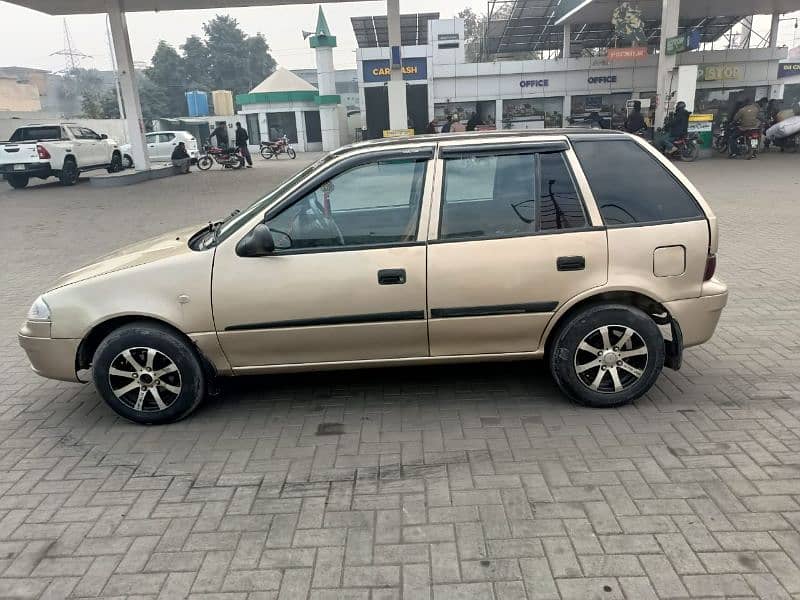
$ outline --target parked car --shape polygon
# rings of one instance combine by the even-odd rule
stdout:
[[[74,185],[78,180],[80,173],[95,169],[107,169],[110,173],[122,170],[122,154],[116,141],[75,123],[58,123],[29,125],[16,129],[8,141],[0,143],[0,173],[13,188],[24,188],[32,177],[44,179],[52,176],[60,179],[62,185]]]
[[[715,277],[718,221],[699,192],[680,171],[640,138],[612,131],[550,131],[480,133],[365,142],[326,155],[242,211],[200,228],[192,227],[128,247],[63,277],[34,302],[18,337],[36,372],[48,378],[93,382],[104,399],[119,414],[138,423],[169,423],[193,412],[216,376],[455,362],[545,359],[562,392],[581,404],[606,408],[635,400],[651,389],[664,366],[680,369],[684,348],[704,343],[712,336],[727,299],[727,287]]]
[[[145,138],[148,155],[151,161],[171,161],[171,156],[173,151],[180,141],[184,142],[188,153],[193,164],[196,162],[199,156],[199,151],[197,141],[193,135],[186,131],[160,131],[147,133]],[[131,152],[131,144],[126,144],[121,147],[123,155],[123,163],[126,168],[131,168],[133,165],[133,160]]]

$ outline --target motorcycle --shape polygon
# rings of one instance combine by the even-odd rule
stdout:
[[[245,163],[245,158],[238,149],[225,149],[213,146],[204,146],[205,154],[199,157],[197,161],[197,165],[200,170],[207,170],[211,168],[215,162],[223,166],[223,168],[240,169],[244,167]]]
[[[292,147],[287,135],[284,135],[275,141],[262,141],[260,145],[260,154],[265,159],[270,159],[274,157],[277,159],[280,154],[284,153],[288,155],[290,159],[296,159],[296,152]]]
[[[677,158],[684,162],[693,162],[699,157],[699,149],[697,143],[698,138],[697,134],[690,133],[686,137],[677,139],[672,142],[675,148],[675,151],[669,151],[665,148],[663,152],[667,157],[672,159]]]
[[[743,131],[740,130],[733,124],[730,134],[734,136],[734,145],[735,153],[730,157],[732,158],[740,156],[744,156],[747,160],[757,157],[759,151],[761,140],[761,129],[751,129]]]

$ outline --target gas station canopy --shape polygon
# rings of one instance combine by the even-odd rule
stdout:
[[[753,15],[784,13],[800,10],[800,0],[688,0],[681,3],[679,16],[683,19],[697,19],[708,17],[742,15],[746,16]],[[550,4],[554,5],[555,24],[571,23],[604,22],[610,21],[612,12],[619,4],[618,0],[555,0]],[[646,20],[659,20],[661,16],[662,0],[637,0],[636,4],[642,11],[642,17]]]
[[[123,4],[123,12],[167,11],[176,10],[191,10],[221,8],[269,6],[350,2],[356,0],[125,0]],[[6,0],[11,3],[52,15],[87,14],[107,12],[111,3],[107,0]]]
[[[388,24],[388,19],[386,15],[378,15],[374,16],[366,16],[350,17],[358,46],[362,48],[371,47],[389,47]],[[425,45],[428,43],[428,22],[437,19],[441,16],[437,13],[400,14],[400,22],[401,46]]]

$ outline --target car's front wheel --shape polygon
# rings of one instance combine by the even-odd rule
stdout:
[[[615,407],[631,402],[646,393],[654,384],[663,368],[665,354],[663,337],[656,323],[645,313],[638,308],[622,305],[594,305],[573,315],[558,331],[550,352],[550,366],[552,375],[564,393],[580,404],[595,407]]]
[[[96,349],[93,360],[93,379],[96,387],[106,402],[115,412],[132,421],[142,424],[164,424],[179,420],[190,414],[202,400],[206,389],[204,372],[197,354],[188,342],[167,327],[154,323],[140,322],[122,326],[108,335]]]

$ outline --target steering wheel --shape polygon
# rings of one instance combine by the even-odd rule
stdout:
[[[345,246],[344,236],[332,217],[326,215],[322,205],[315,199],[308,203],[308,208],[302,210],[293,220],[290,230],[294,239],[302,239],[310,234],[321,237],[328,235],[336,239],[339,245]],[[305,232],[305,235],[295,232]]]

